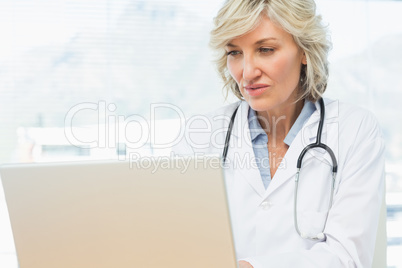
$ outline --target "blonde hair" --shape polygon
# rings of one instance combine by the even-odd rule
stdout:
[[[316,6],[314,0],[227,0],[214,20],[214,27],[211,33],[210,46],[217,52],[216,59],[217,69],[223,80],[225,89],[232,91],[239,99],[243,99],[237,84],[230,74],[227,67],[227,55],[224,47],[233,39],[243,35],[253,30],[259,23],[262,15],[268,16],[272,21],[280,26],[292,35],[295,42],[306,55],[307,65],[302,65],[300,77],[300,85],[301,91],[300,99],[308,98],[312,101],[318,100],[322,95],[326,89],[328,78],[328,62],[327,58],[331,43],[328,37],[326,28],[322,23],[321,16],[316,15]]]

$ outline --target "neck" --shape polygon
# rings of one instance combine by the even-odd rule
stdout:
[[[304,104],[304,99],[295,103],[293,102],[285,104],[280,107],[271,110],[265,111],[258,111],[257,113],[259,122],[267,134],[269,139],[276,141],[283,141],[301,112]]]

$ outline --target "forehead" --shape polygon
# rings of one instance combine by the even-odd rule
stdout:
[[[286,31],[280,26],[269,18],[267,16],[263,15],[258,22],[255,27],[248,32],[243,35],[234,38],[228,41],[228,45],[237,45],[241,43],[255,43],[263,39],[268,41],[287,42],[294,42],[292,35]]]

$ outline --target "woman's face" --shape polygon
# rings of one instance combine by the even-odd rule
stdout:
[[[306,64],[306,58],[293,39],[292,35],[273,23],[267,16],[261,18],[261,23],[252,31],[240,37],[234,39],[229,42],[226,47],[227,55],[227,66],[231,75],[238,85],[242,95],[252,108],[257,111],[279,111],[287,106],[296,100],[301,68],[302,64]]]

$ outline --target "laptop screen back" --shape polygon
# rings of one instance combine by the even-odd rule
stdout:
[[[171,159],[159,164],[155,161],[127,162],[120,161],[40,164],[5,166],[1,167],[1,175],[15,241],[20,268],[83,268],[94,267],[98,268],[115,267],[236,267],[236,263],[223,177],[218,158],[198,159]]]

